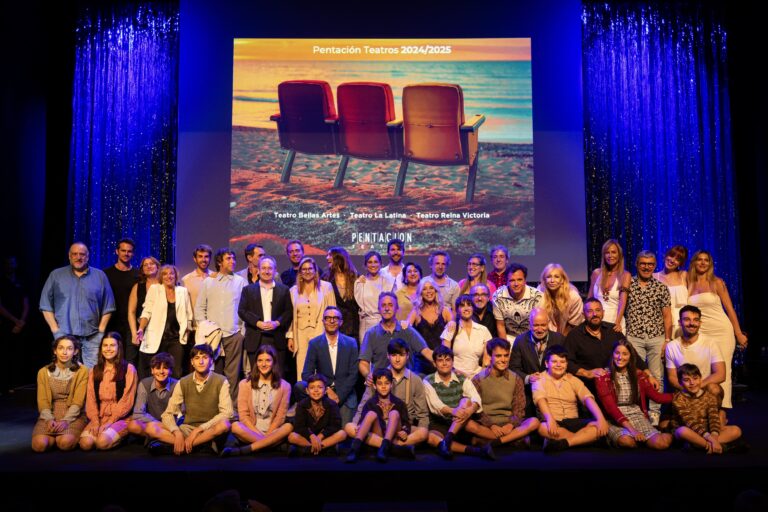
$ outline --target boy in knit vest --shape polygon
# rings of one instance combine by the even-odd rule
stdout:
[[[609,427],[592,394],[579,378],[567,372],[567,351],[562,345],[553,345],[546,350],[544,357],[547,372],[533,384],[532,395],[544,421],[539,426],[539,434],[545,439],[544,452],[548,453],[565,450],[570,447],[591,443],[606,435]],[[578,417],[578,404],[579,400],[593,416],[593,420]]]
[[[137,394],[132,417],[128,424],[128,431],[132,434],[150,439],[158,439],[161,434],[163,427],[160,419],[168,404],[170,397],[178,381],[170,375],[174,367],[174,357],[166,352],[159,352],[150,359],[151,376],[141,379],[137,389]]]
[[[212,371],[213,361],[213,353],[209,345],[201,344],[192,348],[190,355],[193,372],[179,380],[171,396],[168,406],[162,416],[163,431],[157,439],[163,443],[173,445],[173,452],[177,455],[184,453],[191,453],[194,447],[216,440],[223,441],[230,429],[230,421],[233,411],[228,382],[225,377]],[[183,405],[185,413],[184,422],[177,427],[176,419],[182,412]]]
[[[495,460],[491,445],[487,444],[481,448],[467,445],[469,440],[465,440],[466,434],[463,430],[469,420],[481,407],[480,397],[470,379],[453,371],[454,354],[450,348],[440,344],[433,352],[433,361],[437,372],[424,378],[424,388],[430,412],[429,434],[428,443],[438,449],[438,454],[445,459],[451,459],[453,452]]]
[[[525,418],[526,401],[523,380],[509,369],[511,345],[506,339],[494,338],[486,343],[486,350],[491,359],[491,364],[473,377],[472,381],[481,399],[483,411],[477,420],[472,419],[467,422],[466,431],[481,439],[501,444],[513,443],[521,440],[520,446],[528,446],[525,438],[539,427],[539,421],[535,417]]]

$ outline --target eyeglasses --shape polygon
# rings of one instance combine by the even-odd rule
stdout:
[[[652,268],[656,266],[656,263],[654,262],[641,262],[636,265],[639,267],[643,267],[647,268],[650,267]]]
[[[487,293],[473,293],[475,294],[471,294],[471,296],[476,297],[489,297],[489,294]]]
[[[306,274],[314,273],[315,272],[314,268],[310,267],[308,268],[304,268],[300,269],[300,272]]]
[[[468,262],[467,265],[469,267],[477,267],[482,266],[482,264],[477,262]]]
[[[324,315],[323,320],[331,323],[338,322],[342,319],[341,318],[336,316],[325,316]]]

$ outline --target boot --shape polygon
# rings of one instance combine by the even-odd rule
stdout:
[[[411,445],[403,445],[391,444],[390,447],[392,454],[399,457],[408,459],[412,460],[415,459],[415,446]]]
[[[382,463],[386,463],[388,459],[388,455],[391,447],[392,446],[391,441],[387,440],[383,440],[381,445],[377,452],[376,457],[377,461]]]
[[[346,458],[346,463],[354,463],[357,461],[362,444],[362,440],[358,439],[354,439],[352,442],[352,445],[348,454]]]

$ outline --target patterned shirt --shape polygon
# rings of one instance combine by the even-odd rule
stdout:
[[[511,296],[508,286],[503,286],[496,291],[493,295],[492,301],[493,307],[493,314],[496,320],[504,321],[507,338],[511,343],[517,336],[525,332],[529,329],[529,316],[532,309],[541,305],[543,298],[542,293],[536,289],[526,285],[523,296],[520,300],[516,300]]]
[[[665,334],[664,325],[663,308],[671,308],[671,298],[668,287],[652,276],[645,286],[641,286],[638,277],[633,277],[630,286],[626,309],[627,336],[643,338],[654,338]]]

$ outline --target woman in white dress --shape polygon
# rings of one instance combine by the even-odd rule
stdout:
[[[378,309],[379,296],[383,291],[393,292],[395,287],[395,281],[386,273],[381,273],[381,255],[375,251],[369,251],[364,257],[367,273],[357,278],[354,287],[354,295],[360,310],[360,342],[362,343],[366,331],[380,322],[381,318]]]
[[[601,266],[593,271],[591,277],[589,291],[590,298],[597,298],[603,306],[604,314],[603,321],[615,324],[614,328],[615,332],[625,332],[625,324],[624,313],[626,306],[628,290],[631,283],[631,274],[625,270],[623,251],[618,241],[614,239],[609,239],[603,244],[601,252],[602,256]]]
[[[546,310],[549,316],[549,329],[565,336],[575,327],[579,325],[584,321],[583,308],[583,302],[576,288],[570,284],[569,278],[562,266],[556,263],[551,263],[544,267],[540,277],[541,281],[538,289],[543,295],[542,307]]]
[[[688,303],[697,307],[701,310],[701,325],[699,333],[708,338],[719,347],[726,364],[726,378],[722,385],[724,390],[723,407],[728,408],[732,407],[731,393],[732,389],[731,365],[736,343],[745,349],[748,341],[746,334],[742,332],[725,283],[721,278],[715,276],[712,255],[706,251],[697,251],[692,257],[687,279],[689,299]]]
[[[688,302],[687,272],[683,268],[687,260],[688,252],[684,246],[679,245],[675,245],[666,252],[662,270],[653,274],[653,276],[667,286],[671,297],[671,310],[673,326],[673,339],[681,336],[679,322],[679,312]]]

